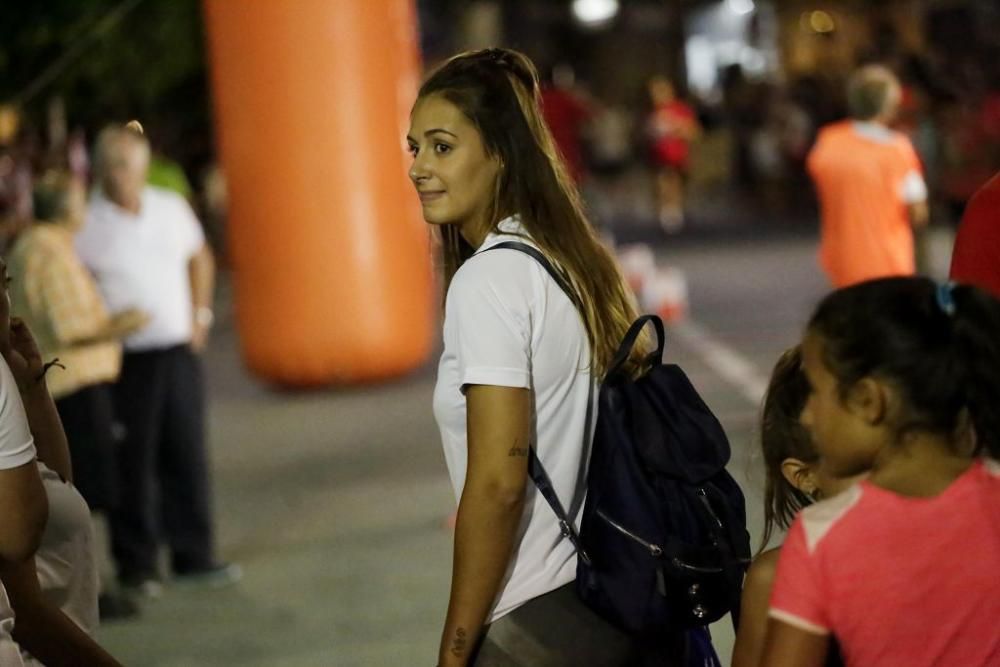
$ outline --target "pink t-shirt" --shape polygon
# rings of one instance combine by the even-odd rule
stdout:
[[[864,481],[834,498],[804,509],[794,523],[783,546],[771,599],[770,617],[809,632],[836,635],[847,664],[869,667],[975,666],[1000,666],[1000,462],[979,461],[935,498],[905,498]]]

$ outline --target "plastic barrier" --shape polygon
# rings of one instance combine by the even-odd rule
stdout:
[[[245,362],[254,373],[276,383],[297,386],[358,382],[391,377],[413,369],[425,362],[436,336],[433,285],[428,231],[420,216],[418,200],[406,178],[407,159],[403,139],[418,81],[415,11],[411,0],[366,0],[362,2],[331,2],[327,0],[204,0],[213,93],[221,156],[229,191],[229,236],[235,287],[237,319]]]
[[[654,250],[647,244],[637,243],[622,246],[617,249],[617,257],[626,281],[636,295],[641,311],[659,315],[668,324],[682,321],[688,314],[688,289],[685,275],[682,270],[676,267],[657,267]]]

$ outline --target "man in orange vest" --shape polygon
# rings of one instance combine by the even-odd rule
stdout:
[[[925,226],[928,220],[927,189],[918,157],[909,139],[889,126],[896,114],[901,96],[900,83],[886,67],[870,65],[859,69],[851,76],[848,86],[849,119],[830,124],[821,129],[814,147],[807,158],[807,168],[816,186],[820,203],[822,228],[819,261],[834,287],[841,287],[874,278],[915,273],[914,228]]]

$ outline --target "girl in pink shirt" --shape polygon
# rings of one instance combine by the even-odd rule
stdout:
[[[766,477],[764,505],[765,522],[760,551],[746,574],[742,593],[740,623],[733,652],[732,667],[756,667],[762,655],[768,620],[768,607],[781,547],[765,550],[776,530],[786,530],[797,512],[819,500],[833,496],[850,486],[857,478],[840,479],[830,478],[820,464],[819,455],[808,433],[799,420],[809,394],[809,386],[801,367],[801,346],[796,346],[784,352],[774,367],[761,411],[760,442]],[[834,650],[826,661],[826,667],[841,667],[842,663]]]
[[[1000,665],[1000,521],[996,512],[1000,499],[1000,415],[995,408],[1000,395],[1000,301],[971,286],[937,285],[924,278],[885,278],[839,290],[827,297],[813,314],[803,344],[803,368],[811,389],[802,417],[829,474],[841,478],[870,470],[870,477],[837,496],[804,509],[795,521],[782,548],[770,606],[770,618],[761,665],[787,667],[821,666],[835,634],[847,665],[874,667],[973,666]]]

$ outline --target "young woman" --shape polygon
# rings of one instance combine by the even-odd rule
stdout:
[[[32,559],[42,538],[49,512],[48,503],[36,462],[36,450],[21,397],[20,387],[27,387],[41,369],[27,360],[6,327],[0,327],[0,505],[4,519],[0,524],[0,564],[6,563],[14,567]],[[20,649],[13,637],[15,615],[4,585],[0,581],[0,665],[15,667],[23,665]],[[5,289],[0,296],[0,324],[9,320],[10,306]],[[7,280],[5,264],[0,259],[0,285],[5,285]]]
[[[771,600],[770,618],[762,664],[777,667],[820,666],[828,650],[830,634],[835,635],[847,665],[920,667],[934,665],[986,666],[1000,664],[1000,576],[1000,521],[995,510],[1000,503],[1000,415],[996,408],[1000,390],[1000,302],[972,286],[935,285],[923,278],[887,278],[842,289],[825,298],[812,317],[803,344],[803,365],[811,390],[802,417],[831,476],[846,477],[870,470],[870,477],[833,498],[802,510],[783,545]],[[974,452],[995,458],[970,457],[969,429],[975,434]]]
[[[0,425],[0,431],[15,431],[38,451],[36,477],[40,475],[48,509],[48,518],[35,556],[26,560],[0,560],[0,577],[16,617],[12,636],[25,652],[24,665],[107,667],[120,667],[119,663],[96,643],[89,634],[97,626],[97,570],[93,552],[89,511],[85,501],[72,485],[72,469],[67,442],[57,411],[46,384],[46,369],[34,338],[22,320],[10,318],[8,305],[6,265],[0,260],[0,277],[3,287],[0,314],[0,352],[10,373],[0,373],[4,403],[16,400],[11,394],[15,391],[23,408],[16,411]],[[9,378],[14,380],[16,388],[9,386]]]
[[[636,313],[618,269],[590,227],[540,114],[538,77],[530,60],[515,51],[493,49],[455,56],[429,77],[412,110],[408,144],[414,160],[409,174],[418,192],[425,220],[441,230],[445,289],[444,352],[440,362],[433,403],[458,504],[450,602],[439,651],[439,665],[631,665],[632,642],[580,604],[571,589],[576,569],[575,549],[562,535],[555,516],[528,477],[529,448],[534,447],[570,517],[580,520],[596,404],[596,386]],[[513,249],[487,250],[510,238],[536,247],[562,273],[572,292],[568,297],[535,259]]]
[[[818,500],[835,495],[855,482],[857,478],[835,479],[825,475],[816,450],[807,431],[798,421],[809,395],[808,383],[801,367],[801,348],[797,346],[783,353],[774,368],[763,404],[761,419],[761,446],[766,472],[765,497],[765,525],[761,543],[762,552],[755,559],[746,576],[742,597],[740,623],[733,654],[732,667],[756,667],[762,654],[766,632],[769,600],[781,547],[764,551],[775,529],[786,530],[797,512]],[[826,663],[830,666],[841,664],[838,657],[832,656]]]

